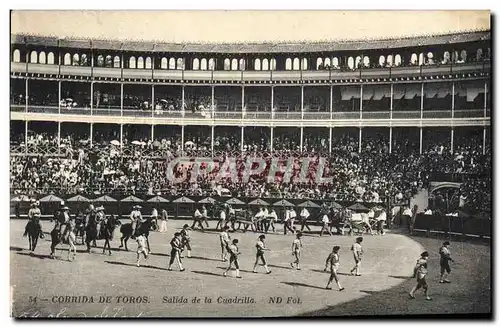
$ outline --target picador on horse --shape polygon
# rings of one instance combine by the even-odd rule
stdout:
[[[139,205],[134,205],[130,217],[132,229],[132,234],[131,238],[135,240],[135,235],[136,231],[144,221],[140,209],[143,208]]]
[[[32,200],[31,207],[28,213],[28,218],[29,220],[27,224],[26,223],[25,231],[23,236],[25,237],[28,235],[30,228],[34,228],[38,231],[39,237],[43,239],[44,235],[42,231],[41,223],[40,222],[41,212],[39,208],[39,202],[34,200]]]

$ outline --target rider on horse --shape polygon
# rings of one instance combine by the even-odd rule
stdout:
[[[41,212],[38,206],[39,206],[39,202],[38,201],[32,200],[31,207],[28,213],[28,218],[30,222],[31,222],[37,226],[40,233],[40,238],[44,238],[40,221],[41,213]],[[24,235],[28,235],[28,227],[29,221],[28,223],[25,228],[25,232]]]
[[[135,232],[136,230],[140,225],[143,221],[142,215],[140,211],[141,207],[142,206],[136,205],[135,206],[134,204],[133,209],[130,215],[132,230],[132,238],[135,239]]]

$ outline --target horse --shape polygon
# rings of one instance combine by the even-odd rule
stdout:
[[[90,243],[93,242],[95,243],[96,240],[105,240],[103,248],[103,255],[105,252],[106,248],[108,248],[109,254],[110,256],[111,254],[110,240],[112,240],[113,234],[116,227],[122,223],[116,218],[112,214],[112,216],[103,221],[99,232],[97,228],[98,223],[93,219],[89,221],[86,230],[86,237],[85,242],[87,246],[87,252],[90,253],[91,251],[91,247]]]
[[[51,251],[50,255],[54,260],[56,252],[56,246],[60,243],[67,244],[69,245],[68,252],[68,261],[74,260],[76,253],[76,246],[75,248],[76,237],[74,231],[74,227],[69,221],[66,225],[66,230],[67,238],[61,239],[60,233],[62,224],[57,221],[51,233]],[[73,252],[73,258],[71,258],[71,252]]]
[[[39,222],[40,221],[36,218],[33,219],[28,221],[28,222],[25,228],[25,232],[22,237],[24,237],[28,236],[29,242],[29,251],[33,252],[36,248],[38,240],[42,231],[40,228]]]
[[[145,236],[149,252],[152,252],[150,247],[149,240],[149,234],[154,223],[151,218],[146,220],[136,227],[135,236],[141,235],[141,234]],[[122,225],[121,226],[120,231],[122,235],[120,241],[121,239],[121,245],[118,247],[121,248],[124,246],[124,240],[125,242],[125,250],[128,251],[127,243],[129,238],[132,236],[132,223],[127,223]]]

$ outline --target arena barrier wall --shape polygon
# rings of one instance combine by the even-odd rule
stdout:
[[[154,206],[159,211],[166,209],[170,218],[183,218],[187,217],[191,218],[196,208],[203,204],[196,203],[207,196],[189,196],[188,198],[194,201],[194,203],[172,203],[181,196],[163,196],[170,202],[166,203],[145,202],[154,196],[146,197],[139,197],[146,201],[138,203],[124,202],[91,202],[95,205],[102,205],[105,209],[106,214],[112,214],[117,215],[123,218],[128,218],[133,206],[137,204],[141,205],[143,216],[149,216]],[[11,202],[10,211],[12,218],[26,218],[30,207],[29,202]],[[235,209],[244,208],[249,208],[254,211],[259,209],[261,206],[250,205],[246,204],[256,199],[260,199],[267,202],[271,205],[283,199],[281,198],[256,198],[238,197],[238,199],[246,203],[242,205],[232,205]],[[42,219],[51,219],[56,211],[60,206],[60,202],[54,202],[46,203],[42,202],[40,205],[42,215]],[[69,207],[71,216],[80,211],[85,213],[90,203],[80,202],[69,202],[65,201],[65,205]],[[366,202],[361,204],[368,208],[375,206],[387,206],[383,203]],[[280,220],[283,218],[285,208],[274,206]],[[285,199],[295,205],[305,202],[310,199]],[[320,208],[307,208],[310,213],[311,217],[316,218]],[[334,202],[330,199],[312,199],[311,201],[321,206],[322,202]],[[334,201],[345,207],[352,205],[356,201]],[[213,196],[214,199],[224,202],[232,197],[225,197]],[[206,207],[210,215],[210,204]],[[296,211],[301,208],[295,207]],[[70,197],[64,196],[63,199]]]

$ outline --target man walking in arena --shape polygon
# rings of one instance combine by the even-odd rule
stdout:
[[[194,213],[193,218],[193,222],[190,228],[194,230],[196,223],[200,227],[202,231],[204,231],[204,227],[202,223],[202,218],[203,220],[202,214],[199,209],[200,208],[197,208]]]
[[[228,251],[228,247],[230,244],[230,238],[228,232],[228,231],[230,227],[229,226],[225,226],[221,229],[223,229],[219,236],[220,240],[221,250],[221,258],[223,262],[227,261],[227,260],[226,256]]]
[[[208,212],[205,206],[203,204],[201,214],[202,214],[202,218],[205,223],[207,228],[209,228],[208,217]]]
[[[295,233],[295,230],[294,223],[297,216],[297,214],[294,208],[292,206],[290,209],[290,228],[292,231],[292,233]]]
[[[428,294],[428,286],[426,280],[426,275],[428,274],[427,265],[429,255],[430,254],[426,251],[421,254],[421,257],[417,261],[416,265],[414,268],[414,273],[413,277],[416,277],[417,281],[417,285],[413,287],[409,294],[410,299],[415,299],[414,292],[422,288],[423,288],[426,300],[432,300]]]
[[[449,280],[445,278],[445,273],[448,277],[449,276],[451,272],[451,267],[450,269],[449,261],[453,262],[455,261],[451,258],[451,254],[448,247],[451,243],[449,241],[445,241],[439,250],[440,258],[440,283],[450,283],[450,281]]]
[[[308,210],[304,207],[301,212],[300,215],[301,228],[300,230],[302,233],[305,227],[310,231],[311,231],[311,229],[307,223],[307,219],[309,218],[310,214]]]
[[[227,225],[226,220],[226,207],[223,206],[220,210],[220,214],[219,219],[216,226],[216,230],[220,229],[219,228],[220,226],[222,232]]]
[[[183,250],[185,247],[187,250],[187,257],[190,258],[191,256],[191,247],[190,240],[191,242],[190,228],[188,224],[184,224],[183,228],[180,233],[181,233],[182,241],[182,246]]]
[[[232,269],[233,262],[235,267],[236,273],[236,278],[241,278],[241,277],[239,273],[239,262],[238,257],[240,254],[237,244],[238,244],[238,239],[234,239],[231,245],[229,245],[228,250],[230,254],[230,258],[228,266],[226,270],[223,274],[224,277],[227,277],[227,272]]]
[[[290,264],[292,268],[295,268],[295,265],[297,270],[301,270],[300,265],[300,256],[302,245],[301,238],[303,233],[299,232],[296,235],[296,239],[293,241],[292,246],[292,254],[295,258],[295,261],[291,263]]]
[[[330,223],[329,219],[328,214],[324,213],[322,219],[322,224],[323,224],[322,228],[320,232],[320,237],[322,236],[324,231],[326,230],[329,234],[331,237],[332,235],[330,228]]]
[[[148,252],[146,244],[146,239],[144,235],[142,234],[140,234],[136,239],[138,245],[137,252],[137,260],[136,264],[138,268],[140,265],[140,256],[141,252],[143,254],[146,261],[147,261],[148,257]]]
[[[277,214],[274,208],[271,208],[270,212],[268,215],[267,219],[268,221],[265,227],[267,227],[266,228],[265,232],[267,233],[271,227],[274,234],[276,231],[274,223],[278,218]]]
[[[257,273],[257,267],[259,260],[260,259],[262,263],[263,264],[267,274],[270,274],[271,272],[268,268],[266,260],[264,255],[264,251],[269,251],[265,244],[265,235],[260,235],[256,244],[256,259],[254,264],[253,273]]]
[[[284,228],[284,235],[286,235],[288,229],[292,234],[294,233],[291,226],[291,212],[290,208],[287,208],[285,211],[284,224],[283,222]]]
[[[171,247],[170,259],[168,269],[169,271],[173,271],[171,267],[175,260],[178,264],[181,272],[185,270],[182,265],[181,257],[180,255],[182,251],[182,239],[181,234],[180,232],[176,232],[173,238],[170,243]]]
[[[168,218],[168,214],[166,209],[162,209],[160,222],[159,231],[161,233],[167,232],[167,226]]]
[[[340,247],[338,246],[334,246],[331,253],[329,255],[326,260],[324,271],[328,270],[327,269],[329,265],[330,267],[330,277],[326,286],[326,289],[330,290],[331,289],[330,285],[334,279],[339,289],[339,291],[343,291],[344,289],[341,285],[338,277],[337,272],[339,268],[340,261],[339,252]]]

